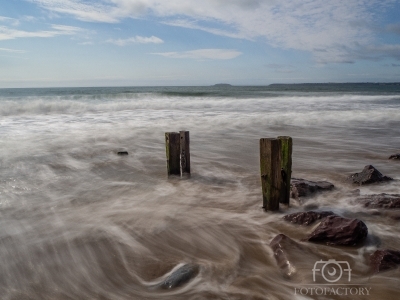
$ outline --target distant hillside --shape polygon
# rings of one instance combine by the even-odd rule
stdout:
[[[311,91],[316,92],[350,92],[348,93],[359,92],[367,93],[383,92],[387,93],[390,92],[397,93],[399,92],[400,84],[399,82],[376,83],[366,82],[360,82],[358,83],[310,83],[288,84],[272,84],[268,86],[268,89],[274,90],[291,91],[298,91],[307,92]]]
[[[345,86],[345,85],[349,86],[360,85],[380,85],[378,86],[387,85],[400,85],[400,82],[348,82],[338,83],[332,82],[328,82],[326,83],[291,83],[293,84],[278,83],[270,84],[269,87],[291,86],[327,86],[340,85]]]
[[[218,83],[220,84],[215,84],[214,87],[231,87],[232,85],[225,83]]]

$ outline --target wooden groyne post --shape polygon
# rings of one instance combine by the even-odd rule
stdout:
[[[291,186],[291,178],[292,160],[292,156],[293,142],[291,137],[287,136],[279,136],[281,152],[281,171],[282,181],[280,197],[280,203],[284,204],[289,205],[290,200]]]
[[[175,132],[166,132],[165,135],[166,148],[167,166],[168,175],[180,175],[180,161],[179,157],[180,151],[179,152],[180,144],[180,137],[179,133]]]
[[[180,136],[180,175],[182,176],[185,174],[190,174],[190,144],[189,131],[181,131],[179,132]]]
[[[190,174],[190,146],[189,131],[182,131],[178,132],[169,132],[165,133],[166,152],[167,162],[167,167],[168,175],[178,175],[182,176]]]
[[[279,210],[279,203],[289,205],[290,195],[291,167],[292,169],[292,151],[293,145],[292,138],[288,136],[280,136],[277,138],[266,138],[260,139],[260,162],[261,180],[263,200],[263,207],[265,210],[274,211]]]
[[[279,210],[279,205],[281,190],[282,181],[281,178],[281,151],[280,140],[276,138],[261,138],[260,141],[260,162],[261,180],[263,200],[263,209],[273,211]]]

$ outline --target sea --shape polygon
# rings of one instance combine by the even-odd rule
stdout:
[[[371,275],[369,256],[378,249],[400,250],[400,210],[368,209],[354,201],[354,189],[362,195],[385,193],[400,194],[400,161],[387,159],[400,151],[400,83],[329,83],[324,84],[274,84],[267,86],[234,86],[226,85],[183,87],[116,87],[0,89],[0,299],[113,299],[284,299],[400,299],[400,270],[396,269]],[[293,138],[293,158],[292,177],[316,181],[329,181],[335,185],[334,190],[291,200],[289,206],[281,205],[278,212],[262,210],[259,139],[289,136]],[[321,211],[329,210],[344,217],[361,219],[368,227],[368,239],[358,247],[331,246],[303,241],[318,225],[303,226],[291,224],[281,219],[284,215],[311,209]],[[165,132],[190,131],[191,177],[167,176]],[[300,244],[292,264],[293,273],[288,277],[277,264],[270,241],[281,232]],[[367,165],[372,165],[385,175],[394,178],[390,183],[356,186],[345,180],[348,176],[363,169]],[[157,289],[157,285],[184,264],[194,264],[200,269],[194,277],[171,289]],[[320,267],[334,260],[342,267],[342,273],[353,271],[336,282],[313,280],[317,261]]]

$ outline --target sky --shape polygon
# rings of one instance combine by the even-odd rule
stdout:
[[[400,82],[400,0],[152,0],[0,0],[0,88],[20,87],[99,86],[211,85],[218,83],[227,83],[235,85],[265,85],[273,83],[336,82]]]

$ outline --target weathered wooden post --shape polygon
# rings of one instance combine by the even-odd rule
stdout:
[[[181,131],[179,132],[169,132],[165,133],[166,150],[167,164],[168,175],[180,175],[181,177],[185,174],[186,175],[190,175],[190,148],[189,131]]]
[[[183,176],[184,174],[189,175],[190,175],[190,146],[189,131],[180,131],[180,175]]]
[[[261,179],[263,199],[263,209],[268,210],[274,211],[279,210],[279,204],[281,189],[282,180],[281,177],[281,147],[280,140],[275,138],[264,138],[260,140],[260,161]]]
[[[176,132],[166,132],[165,135],[166,148],[167,166],[168,175],[180,175],[180,134]]]
[[[291,186],[291,179],[292,157],[292,151],[293,145],[292,138],[288,136],[279,136],[281,151],[281,161],[282,181],[280,197],[280,203],[284,204],[289,205],[290,200]]]

